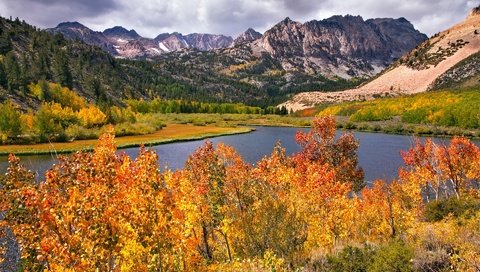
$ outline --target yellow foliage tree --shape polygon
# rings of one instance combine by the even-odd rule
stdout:
[[[80,109],[77,115],[79,119],[81,124],[85,127],[89,128],[102,125],[106,123],[107,119],[106,115],[97,107],[93,105],[89,105],[88,107]]]

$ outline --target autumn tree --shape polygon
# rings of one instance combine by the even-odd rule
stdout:
[[[0,105],[0,132],[8,138],[13,138],[18,136],[21,132],[21,115],[18,108],[10,101],[7,101]],[[2,143],[3,142],[8,139],[2,139]]]
[[[331,168],[335,171],[335,179],[338,181],[351,184],[354,191],[358,192],[365,185],[363,179],[364,175],[363,171],[358,165],[358,156],[357,152],[358,146],[358,142],[351,133],[342,134],[337,140],[336,135],[336,127],[334,118],[330,116],[315,118],[312,123],[312,129],[307,132],[298,132],[296,136],[297,143],[302,147],[302,151],[295,155],[295,161],[300,162],[310,161],[320,164],[329,164]]]
[[[80,109],[78,113],[78,117],[79,119],[81,124],[85,127],[90,128],[96,126],[104,125],[107,119],[106,116],[100,109],[95,106],[91,105],[88,106],[88,107]]]
[[[170,270],[182,263],[173,257],[173,246],[179,238],[172,238],[169,231],[172,229],[170,196],[164,185],[162,176],[158,169],[157,158],[154,153],[142,149],[137,159],[133,161],[127,156],[117,155],[112,135],[107,134],[101,137],[100,142],[93,153],[77,153],[70,157],[61,157],[59,163],[47,172],[45,181],[38,184],[33,180],[33,175],[22,168],[16,157],[11,156],[9,171],[2,180],[1,202],[7,224],[14,232],[22,247],[22,258],[25,270],[57,270],[143,271],[152,270],[157,271]]]
[[[404,179],[417,180],[419,186],[423,187],[427,200],[430,200],[430,190],[434,193],[433,197],[437,200],[441,197],[441,193],[445,197],[449,197],[453,194],[458,198],[465,193],[473,182],[477,182],[480,177],[479,167],[480,163],[480,149],[467,139],[460,137],[455,137],[451,141],[449,146],[434,143],[431,139],[427,139],[423,144],[417,140],[412,148],[406,152],[402,152],[402,154],[406,167],[400,171],[400,176]]]

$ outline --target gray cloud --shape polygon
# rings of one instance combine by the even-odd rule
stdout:
[[[122,6],[116,0],[78,0],[74,1],[56,0],[3,0],[0,4],[0,16],[7,16],[18,17],[27,21],[32,24],[42,27],[50,27],[64,21],[72,21],[93,18],[107,13],[113,10],[122,9]]]
[[[410,1],[386,0],[351,0],[347,1],[329,0],[219,0],[158,0],[142,1],[120,0],[78,0],[74,1],[56,0],[1,0],[0,5],[0,15],[18,17],[32,24],[42,27],[52,27],[63,21],[78,21],[95,30],[101,30],[117,25],[121,25],[129,29],[133,28],[142,35],[148,37],[153,37],[160,33],[178,31],[186,34],[194,32],[207,33],[220,33],[234,36],[251,26],[259,31],[264,31],[287,16],[295,20],[302,22],[315,19],[320,20],[337,14],[342,15],[348,14],[360,15],[364,18],[391,17],[395,18],[404,17],[411,21],[417,29],[429,35],[434,34],[464,19],[470,9],[480,4],[480,0],[414,0]]]

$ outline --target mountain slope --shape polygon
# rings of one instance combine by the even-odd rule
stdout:
[[[392,96],[416,93],[447,86],[444,82],[463,81],[480,74],[476,64],[480,63],[477,58],[468,58],[480,51],[480,9],[476,7],[464,21],[444,31],[437,34],[400,59],[379,76],[371,81],[358,88],[335,93],[313,92],[299,94],[285,104],[288,108],[299,109],[309,107],[318,103],[370,99],[382,96]]]
[[[88,45],[80,41],[67,40],[61,35],[43,31],[18,20],[13,21],[0,17],[0,103],[7,99],[13,101],[24,109],[37,109],[43,100],[48,102],[48,98],[40,98],[32,94],[29,89],[29,84],[44,80],[57,83],[70,88],[90,102],[94,102],[100,105],[122,105],[125,98],[150,99],[157,97],[168,99],[180,99],[210,102],[242,102],[253,105],[266,105],[269,101],[267,93],[250,84],[238,82],[236,80],[216,77],[202,80],[191,80],[196,77],[187,69],[179,70],[175,64],[166,62],[160,63],[144,60],[130,60],[116,59],[96,46]],[[177,76],[180,72],[184,76]]]
[[[246,31],[238,35],[233,42],[233,45],[236,46],[246,43],[252,42],[262,37],[262,34],[258,32],[251,28],[248,28]]]

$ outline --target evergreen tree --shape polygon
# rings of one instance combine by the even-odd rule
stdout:
[[[62,50],[57,50],[54,57],[53,66],[54,79],[63,86],[65,86],[69,88],[73,88],[73,80],[71,72],[69,66],[69,62],[67,54]]]
[[[5,69],[3,62],[0,61],[0,86],[7,89],[8,83],[7,77]]]
[[[21,84],[21,69],[13,52],[9,52],[5,57],[5,61],[4,64],[6,72],[7,83],[7,87],[8,91],[12,93],[16,90],[18,90]]]

